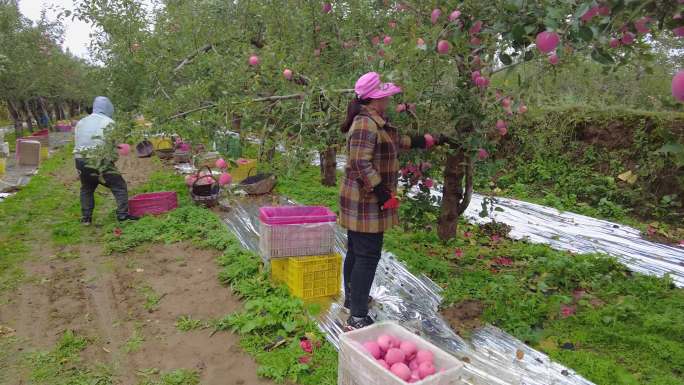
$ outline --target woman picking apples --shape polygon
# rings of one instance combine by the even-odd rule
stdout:
[[[351,312],[347,328],[356,329],[371,325],[374,321],[368,314],[368,299],[375,272],[381,256],[384,232],[398,223],[398,212],[399,202],[395,196],[397,188],[399,167],[398,149],[420,148],[428,149],[437,144],[441,144],[441,138],[436,139],[430,134],[412,137],[399,135],[397,129],[389,124],[384,116],[392,96],[401,92],[401,88],[391,83],[382,83],[379,74],[371,72],[360,77],[355,84],[356,97],[348,104],[347,116],[341,127],[347,138],[348,157],[344,180],[341,187],[340,206],[341,225],[348,230],[348,249],[344,264],[345,306]]]

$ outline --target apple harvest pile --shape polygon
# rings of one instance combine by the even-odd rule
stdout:
[[[413,342],[407,340],[403,342],[394,336],[387,334],[382,334],[374,341],[368,341],[363,343],[365,350],[382,366],[396,376],[409,383],[417,382],[435,374],[438,371],[445,371],[444,367],[438,370],[434,365],[434,354],[428,350],[419,350]]]
[[[139,73],[144,77],[127,85],[146,88],[140,103],[145,114],[164,124],[156,128],[176,132],[192,140],[213,140],[217,127],[241,121],[240,131],[263,138],[265,143],[284,143],[289,154],[305,149],[318,149],[324,164],[334,162],[336,149],[345,142],[338,129],[354,82],[364,72],[377,71],[387,80],[401,85],[404,92],[395,98],[397,103],[389,118],[407,134],[439,133],[450,138],[449,149],[432,160],[444,183],[438,232],[441,239],[454,237],[459,217],[468,206],[472,194],[475,163],[491,156],[500,141],[526,115],[526,86],[536,81],[534,75],[526,76],[523,70],[510,77],[511,69],[536,62],[551,72],[555,67],[573,63],[574,57],[589,57],[609,69],[650,61],[651,41],[661,34],[676,37],[684,36],[684,5],[680,0],[531,1],[436,1],[344,0],[328,2],[283,0],[278,7],[258,2],[171,3],[157,12],[154,28],[145,28],[138,11],[113,12],[100,2],[89,1],[80,16],[105,28],[115,22],[127,25],[120,31],[110,28],[99,44],[112,78]],[[678,74],[672,83],[673,96],[684,101],[684,74]],[[140,93],[136,90],[120,90],[126,98]],[[334,167],[322,167],[322,172],[331,172],[334,185]],[[130,58],[132,40],[139,46]],[[291,162],[302,161],[293,154]],[[126,50],[127,56],[115,54]]]

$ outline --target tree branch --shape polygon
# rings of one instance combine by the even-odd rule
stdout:
[[[173,72],[176,73],[181,70],[184,66],[192,61],[196,56],[202,53],[206,53],[207,52],[213,48],[213,44],[206,44],[206,45],[202,47],[192,54],[181,61],[179,65],[175,68],[174,68]]]

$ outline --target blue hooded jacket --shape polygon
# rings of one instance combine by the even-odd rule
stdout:
[[[75,142],[74,153],[77,158],[81,157],[81,153],[85,150],[93,148],[103,143],[102,139],[104,128],[113,123],[114,123],[113,117],[114,109],[113,105],[107,97],[99,96],[94,99],[93,106],[93,113],[85,118],[81,119],[78,123],[75,129]]]

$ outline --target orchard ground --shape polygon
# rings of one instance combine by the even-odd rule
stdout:
[[[79,226],[78,182],[67,147],[46,163],[27,187],[0,205],[0,219],[9,224],[0,231],[3,259],[0,264],[1,383],[74,383],[171,384],[222,383],[249,384],[287,381],[302,384],[336,384],[337,355],[305,314],[317,311],[288,296],[284,288],[272,286],[257,256],[243,250],[213,212],[191,205],[182,178],[155,159],[123,158],[119,164],[133,192],[177,190],[181,207],[170,214],[121,225],[114,220],[112,200],[106,188],[98,191],[95,227]],[[467,338],[472,328],[489,321],[599,384],[684,384],[684,291],[674,288],[669,280],[633,274],[612,259],[598,255],[574,255],[507,239],[495,230],[461,223],[457,239],[443,244],[433,231],[397,228],[387,234],[386,247],[406,263],[414,273],[425,273],[445,289],[444,315],[461,335]],[[304,204],[321,204],[337,209],[338,188],[319,186],[319,168],[300,166],[289,176],[282,175],[277,191]],[[322,342],[309,356],[303,353],[299,345],[300,337]]]
[[[220,268],[215,261],[221,252],[197,247],[188,242],[147,244],[125,253],[107,253],[102,235],[114,224],[112,213],[112,200],[105,188],[98,189],[95,227],[79,227],[78,179],[68,150],[64,150],[44,165],[28,187],[1,204],[0,216],[4,225],[0,234],[2,259],[0,263],[0,384],[28,383],[51,384],[77,383],[168,384],[266,384],[271,382],[257,377],[257,363],[239,347],[239,339],[233,333],[213,333],[212,321],[239,310],[242,305],[238,298],[219,283],[217,276]],[[139,190],[161,166],[157,160],[129,157],[118,162],[131,190]]]

